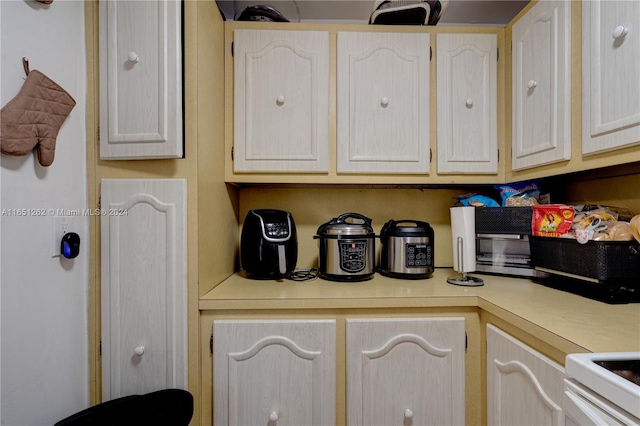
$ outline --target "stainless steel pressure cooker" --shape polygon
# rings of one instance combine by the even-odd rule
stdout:
[[[427,222],[411,220],[403,220],[399,221],[389,220],[380,231],[381,246],[380,269],[381,274],[395,278],[416,279],[429,278],[434,270],[434,231]]]
[[[375,235],[371,226],[371,219],[358,213],[345,213],[319,227],[314,238],[319,239],[319,274],[321,278],[334,281],[363,281],[371,278],[375,272]]]

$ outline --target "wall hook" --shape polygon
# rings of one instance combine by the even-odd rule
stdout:
[[[24,70],[27,76],[29,75],[30,71],[29,66],[29,62],[27,58],[25,57],[23,57],[22,60]]]

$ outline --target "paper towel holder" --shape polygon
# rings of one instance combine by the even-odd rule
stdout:
[[[461,271],[461,276],[451,276],[447,278],[447,282],[454,285],[474,287],[480,286],[484,286],[484,280],[480,278],[468,275],[469,274],[465,271],[464,262],[464,239],[462,236],[458,236],[456,242],[457,257],[458,263],[457,265],[454,265],[454,270]],[[475,244],[475,240],[471,243]]]

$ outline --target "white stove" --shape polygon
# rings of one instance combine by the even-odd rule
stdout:
[[[565,368],[567,375],[571,377],[565,380],[564,408],[566,425],[640,425],[640,352],[624,352],[620,353],[597,353],[571,354],[566,357]]]

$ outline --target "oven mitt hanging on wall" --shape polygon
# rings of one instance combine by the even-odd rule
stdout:
[[[26,155],[35,148],[37,153],[39,163],[46,167],[53,164],[56,138],[60,128],[75,105],[75,100],[59,85],[37,70],[33,70],[28,73],[26,81],[16,96],[5,106],[0,111],[0,151],[4,154],[18,156]]]

